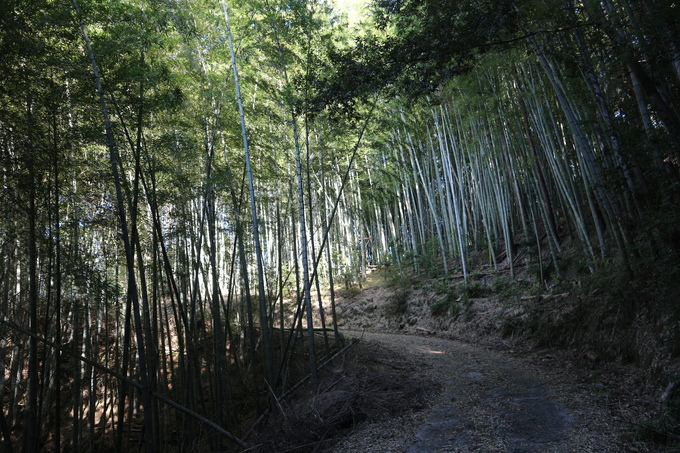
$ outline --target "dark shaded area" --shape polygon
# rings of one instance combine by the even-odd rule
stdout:
[[[529,378],[520,378],[511,382],[511,386],[491,389],[486,394],[503,401],[499,409],[499,413],[510,422],[509,427],[500,429],[501,434],[508,440],[509,447],[508,451],[515,452],[542,451],[544,444],[560,441],[563,437],[563,431],[567,428],[572,417],[555,399],[554,395],[546,389],[544,384],[537,379]]]
[[[299,452],[325,451],[362,422],[384,416],[424,409],[427,396],[437,390],[435,384],[419,376],[416,367],[394,353],[359,342],[335,365],[321,371],[319,385],[307,387],[289,401],[281,402],[280,410],[271,420],[260,436],[252,443],[256,446],[251,451],[272,453],[292,451]]]
[[[495,415],[499,421],[497,432],[504,441],[508,452],[536,452],[545,451],[546,446],[563,440],[565,430],[574,419],[541,380],[527,376],[508,363],[497,363],[497,367],[503,370],[504,380],[488,380],[485,374],[475,369],[473,365],[462,366],[455,362],[449,361],[451,379],[448,383],[443,396],[452,403],[436,408],[430,415],[426,424],[419,429],[416,435],[418,440],[409,448],[409,453],[433,453],[441,451],[450,451],[470,445],[477,430],[474,418],[461,403],[467,393],[467,387],[473,384],[484,388],[482,397],[474,404]],[[502,384],[488,388],[492,384]]]

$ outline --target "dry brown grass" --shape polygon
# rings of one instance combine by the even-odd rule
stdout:
[[[270,421],[249,451],[274,453],[293,452],[319,452],[327,449],[362,422],[424,409],[429,394],[436,390],[431,380],[419,378],[415,365],[407,363],[396,353],[386,350],[376,350],[374,345],[369,348],[360,342],[348,351],[346,355],[320,373],[320,382],[300,391],[293,399],[281,403],[280,410]]]

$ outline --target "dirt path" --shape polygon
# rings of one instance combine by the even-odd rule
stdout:
[[[428,410],[364,424],[335,447],[335,453],[374,452],[432,453],[437,452],[648,452],[647,447],[633,442],[628,435],[628,426],[614,415],[611,405],[616,403],[607,397],[605,390],[594,386],[573,370],[565,369],[556,357],[548,355],[538,356],[491,350],[441,338],[394,334],[367,333],[348,331],[347,338],[360,337],[373,348],[395,352],[411,365],[415,364],[422,377],[437,383],[440,389],[429,403]]]

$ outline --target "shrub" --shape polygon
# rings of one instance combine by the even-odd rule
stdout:
[[[476,298],[483,297],[489,295],[492,291],[490,287],[480,282],[473,282],[471,283],[463,284],[459,287],[463,297],[468,298]]]
[[[432,316],[440,316],[444,315],[449,312],[449,311],[453,306],[446,297],[430,305],[429,308]]]
[[[408,299],[410,295],[410,290],[401,290],[396,292],[390,297],[388,302],[386,306],[386,311],[387,315],[392,316],[399,316],[407,313],[408,309]]]

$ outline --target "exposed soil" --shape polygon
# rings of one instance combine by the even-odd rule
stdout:
[[[430,397],[427,410],[394,418],[388,417],[362,426],[337,445],[333,451],[337,453],[362,452],[407,452],[411,453],[464,452],[641,452],[653,451],[650,447],[635,441],[631,435],[631,427],[624,418],[638,416],[642,407],[630,407],[638,403],[635,398],[604,386],[599,379],[574,369],[554,356],[543,354],[528,355],[522,352],[493,350],[441,338],[390,334],[364,333],[364,341],[373,348],[384,348],[400,354],[405,362],[417,364],[419,375],[438,384],[440,390]],[[614,380],[610,385],[629,385]]]
[[[465,302],[457,312],[434,315],[430,307],[443,297],[431,288],[407,290],[391,287],[378,276],[370,279],[361,290],[347,291],[337,302],[339,321],[345,340],[360,340],[343,358],[333,363],[322,372],[320,383],[283,405],[273,424],[278,430],[269,429],[254,450],[272,452],[297,451],[346,453],[365,452],[421,453],[454,452],[644,452],[667,451],[657,444],[644,444],[636,434],[645,421],[657,417],[664,408],[659,399],[664,389],[662,383],[651,379],[649,370],[602,360],[595,351],[540,348],[504,327],[505,320],[523,316],[519,305],[503,304],[492,296]],[[551,307],[560,307],[559,298]]]
[[[388,416],[360,426],[331,450],[336,453],[363,452],[397,452],[420,453],[449,452],[637,452],[664,451],[657,447],[640,442],[634,434],[639,423],[658,414],[663,408],[658,399],[664,388],[650,384],[647,370],[604,363],[591,351],[560,351],[531,347],[525,341],[502,335],[499,323],[504,318],[492,308],[500,305],[487,300],[476,301],[474,314],[464,321],[459,316],[434,317],[427,310],[438,296],[424,290],[416,300],[411,293],[404,308],[395,289],[391,289],[382,282],[369,280],[369,284],[359,292],[337,302],[341,326],[346,327],[346,338],[361,338],[366,349],[389,351],[398,356],[403,364],[415,365],[420,378],[435,384],[436,391],[429,394],[427,409]]]

